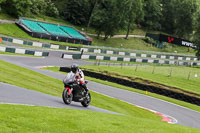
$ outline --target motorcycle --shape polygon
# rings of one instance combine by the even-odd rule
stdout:
[[[65,87],[63,91],[62,96],[64,103],[68,105],[71,104],[72,101],[79,102],[81,102],[82,106],[87,107],[90,105],[91,100],[91,96],[89,91],[88,90],[87,95],[85,89],[83,88],[79,85],[77,80],[76,79],[76,75],[74,73],[70,72],[63,81],[64,85],[64,87]],[[87,82],[89,81],[85,81],[85,84],[89,83]]]

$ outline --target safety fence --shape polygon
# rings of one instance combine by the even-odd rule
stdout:
[[[181,61],[176,60],[175,62],[175,60],[159,59],[149,59],[139,58],[123,57],[110,56],[94,55],[86,55],[82,54],[84,55],[78,54],[64,54],[63,53],[62,58],[71,59],[85,59],[96,60],[113,61],[131,62],[145,63],[149,63],[164,64],[178,65],[191,66],[200,66],[200,62]]]
[[[159,87],[156,86],[143,84],[135,81],[132,81],[116,77],[110,76],[100,73],[94,72],[87,70],[83,70],[83,71],[86,77],[87,76],[102,80],[115,83],[126,86],[141,90],[146,91],[147,91],[161,95],[165,96],[179,100],[193,104],[200,106],[200,96],[196,94],[192,94],[195,95],[197,96],[194,96],[188,95],[192,93],[185,94],[185,93],[178,92],[168,89],[166,89]],[[66,67],[60,67],[60,71],[65,72],[69,72],[70,70],[70,68]]]
[[[118,51],[114,51],[101,49],[85,48],[81,48],[80,50],[82,51],[83,49],[83,52],[89,52],[97,54],[107,54],[111,55],[115,54],[114,55],[126,56],[137,57],[148,58],[152,58],[156,59],[154,58],[167,59],[178,60],[197,61],[198,59],[197,57],[193,56],[186,56],[178,55],[162,54],[148,54],[134,53],[122,52]]]
[[[88,48],[82,47],[84,48],[79,47],[75,47],[62,45],[56,45],[48,43],[42,42],[37,42],[20,39],[18,39],[10,37],[0,35],[0,36],[4,42],[9,42],[24,45],[28,45],[37,47],[41,47],[57,49],[66,50],[71,50],[78,51],[87,52],[95,54],[101,54],[114,55],[125,56],[141,58],[156,59],[160,59],[177,60],[193,61],[197,61],[198,59],[197,57],[193,56],[175,55],[168,53],[167,55],[167,53],[149,54],[133,52],[132,53],[119,51],[115,51],[102,49],[94,48]]]
[[[48,56],[49,54],[49,52],[43,52],[31,50],[24,49],[18,48],[14,48],[10,47],[0,46],[0,52],[6,52],[20,54],[24,54],[38,56]]]

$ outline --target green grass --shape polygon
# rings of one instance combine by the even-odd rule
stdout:
[[[177,133],[198,133],[200,129],[195,129],[181,126],[177,125],[173,125],[148,119],[137,117],[132,117],[124,115],[121,116],[96,112],[88,111],[84,111],[68,109],[60,109],[44,107],[33,107],[17,105],[0,105],[0,132],[8,133],[13,132],[17,133],[28,132],[40,133],[42,132],[55,133],[59,133],[63,132],[68,133],[115,133],[117,132],[122,133],[126,132],[127,133],[157,133],[155,132],[162,133],[170,133],[168,132]]]
[[[115,115],[103,113],[89,111],[66,109],[61,109],[44,107],[30,106],[12,105],[0,104],[0,132],[42,132],[76,132],[80,133],[89,132],[99,133],[106,132],[134,132],[132,131],[145,133],[154,132],[164,133],[171,132],[176,133],[181,132],[185,133],[192,132],[198,132],[199,130],[191,128],[175,125],[168,124],[165,122],[160,122],[161,118],[153,113],[143,109],[137,108],[135,106],[122,102],[118,100],[95,93],[91,91],[92,97],[92,105],[120,113],[125,115]],[[4,82],[26,88],[38,91],[60,97],[62,93],[63,87],[62,81],[55,79],[49,77],[24,68],[2,61],[0,61],[0,82]]]
[[[123,76],[127,76],[137,78],[137,77],[151,81],[169,86],[175,87],[191,92],[198,94],[200,94],[200,90],[199,86],[200,82],[199,78],[195,78],[195,74],[200,75],[200,69],[198,68],[187,67],[179,66],[156,66],[142,65],[144,66],[139,65],[137,66],[123,66],[121,70],[121,66],[83,66],[83,68],[91,69],[97,71],[107,71],[111,73],[115,73]],[[171,77],[168,77],[168,75],[171,71],[172,69],[172,73]],[[152,74],[153,72],[154,69],[154,74]],[[188,79],[189,76],[189,81]]]
[[[120,48],[130,49],[130,51],[133,50],[137,50],[150,51],[163,52],[167,52],[174,53],[174,51],[177,51],[177,53],[193,54],[196,52],[192,49],[189,53],[188,51],[188,48],[184,47],[181,47],[176,45],[165,43],[166,47],[162,49],[158,48],[147,43],[142,39],[140,38],[130,38],[127,40],[123,38],[109,38],[105,41],[102,39],[96,39],[94,36],[93,38],[93,45],[96,46],[103,46],[115,48],[119,48],[119,50],[123,50]]]
[[[154,97],[160,99],[173,103],[179,105],[189,108],[196,111],[200,112],[200,106],[197,106],[192,104],[177,100],[167,97],[163,96],[153,93],[148,92],[148,96]],[[130,91],[139,93],[145,95],[146,95],[144,91],[136,89],[129,87],[128,87],[114,83],[110,82],[97,79],[86,76],[86,79],[92,81],[106,85],[111,86],[122,89]],[[43,68],[50,71],[59,72],[60,72],[59,69],[59,67],[46,67],[48,68]],[[61,72],[61,73],[65,74],[62,72]]]
[[[49,94],[56,96],[60,96],[61,94],[61,89],[63,88],[62,81],[57,80],[53,78],[43,75],[27,69],[5,62],[0,60],[0,82],[3,82],[26,88],[33,90],[34,90]]]

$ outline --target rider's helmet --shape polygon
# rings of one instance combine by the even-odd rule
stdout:
[[[71,64],[71,70],[74,74],[75,73],[78,71],[78,65],[77,64],[73,64],[72,66]]]

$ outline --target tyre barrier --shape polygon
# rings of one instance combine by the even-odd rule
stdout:
[[[165,96],[178,100],[182,101],[196,105],[200,106],[200,98],[194,96],[190,96],[190,95],[165,89],[158,87],[157,87],[151,85],[147,85],[140,83],[132,81],[126,80],[127,79],[122,79],[115,77],[110,76],[99,73],[93,72],[87,70],[83,70],[83,74],[84,72],[85,76],[87,76],[102,80],[115,83],[126,86],[137,89],[154,93]],[[70,68],[66,67],[60,67],[60,71],[65,72],[70,72]],[[196,94],[197,95],[200,97],[200,95]]]
[[[6,52],[20,54],[24,54],[38,56],[48,56],[49,54],[49,52],[42,52],[38,51],[28,50],[20,48],[14,48],[10,47],[0,46],[0,52]]]

